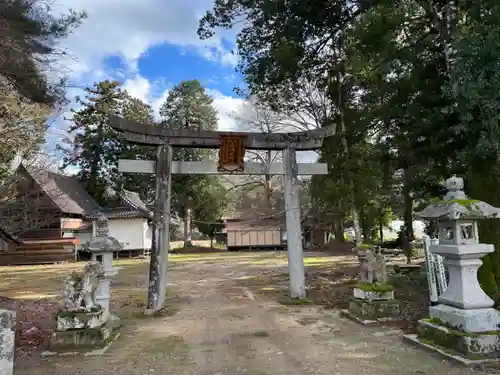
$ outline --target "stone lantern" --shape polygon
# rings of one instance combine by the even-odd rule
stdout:
[[[494,245],[479,243],[477,219],[492,219],[500,216],[500,209],[481,201],[468,199],[463,190],[463,179],[454,176],[445,181],[445,185],[448,191],[443,200],[429,206],[417,214],[420,218],[437,220],[439,243],[431,245],[431,252],[442,256],[444,265],[448,268],[449,276],[448,288],[438,297],[439,304],[430,307],[430,318],[419,321],[418,334],[414,341],[436,344],[436,347],[449,347],[465,357],[496,356],[500,351],[500,312],[493,308],[494,302],[482,289],[477,278],[477,272],[482,263],[481,257],[494,251]]]
[[[96,261],[102,264],[104,268],[104,277],[100,281],[96,291],[96,301],[104,310],[103,317],[106,321],[111,318],[117,326],[119,319],[116,317],[111,315],[109,311],[110,291],[110,282],[109,278],[117,274],[117,269],[113,267],[112,261],[114,252],[120,250],[121,246],[117,239],[109,235],[109,231],[107,219],[101,215],[96,221],[96,234],[86,245],[86,249],[91,253],[91,260]]]

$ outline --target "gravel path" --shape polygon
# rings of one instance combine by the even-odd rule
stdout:
[[[170,286],[181,296],[180,311],[172,317],[147,318],[130,321],[121,329],[121,336],[102,357],[58,357],[42,360],[38,356],[17,362],[15,375],[95,375],[99,374],[128,375],[162,374],[189,375],[307,375],[313,374],[338,375],[373,375],[446,374],[463,375],[488,373],[455,366],[425,352],[401,342],[400,333],[383,327],[363,327],[341,318],[335,313],[312,307],[287,307],[258,298],[249,291],[235,282],[233,278],[259,273],[259,269],[227,261],[179,263],[169,274]]]

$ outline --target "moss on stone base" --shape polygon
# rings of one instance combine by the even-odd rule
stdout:
[[[472,332],[466,332],[462,330],[457,327],[454,327],[444,322],[440,319],[436,317],[432,317],[428,318],[424,318],[419,321],[429,323],[440,326],[446,328],[455,335],[458,336],[474,337],[478,336],[491,335],[500,335],[500,331],[487,331],[478,333]]]
[[[400,301],[396,300],[365,300],[356,298],[352,298],[349,303],[349,307],[348,311],[355,316],[368,320],[373,320],[389,318],[396,318],[400,316],[401,309],[400,308]]]
[[[382,293],[387,292],[394,290],[394,288],[392,285],[388,284],[380,283],[382,284],[377,284],[358,282],[355,287],[367,292],[370,291]]]
[[[469,209],[473,209],[473,204],[481,202],[479,201],[481,200],[473,199],[453,199],[449,200],[438,200],[432,203],[437,204],[448,204],[456,203],[460,205]]]
[[[85,309],[74,311],[63,311],[59,312],[58,316],[62,318],[66,318],[79,317],[89,315],[93,313],[98,313],[104,310],[101,306],[93,306],[89,311],[83,310]]]
[[[474,333],[464,332],[444,325],[437,318],[421,319],[417,328],[417,332],[419,340],[425,343],[436,346],[450,352],[455,352],[469,359],[480,359],[497,358],[500,353],[500,331],[496,332],[490,332]]]

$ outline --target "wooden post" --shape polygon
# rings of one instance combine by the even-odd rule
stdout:
[[[290,147],[283,150],[284,178],[284,187],[286,215],[287,249],[289,273],[290,298],[305,298],[306,294],[303,255],[302,235],[299,193],[298,170],[296,158],[296,150]]]
[[[170,219],[170,211],[172,148],[168,145],[160,145],[158,149],[156,167],[156,193],[154,209],[152,242],[149,277],[148,299],[147,314],[153,314],[164,308],[166,291],[167,275],[168,252],[170,244],[170,233],[169,229]]]

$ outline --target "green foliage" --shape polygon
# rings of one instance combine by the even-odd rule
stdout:
[[[68,133],[74,134],[74,142],[73,147],[63,159],[62,169],[72,166],[79,169],[77,176],[87,190],[98,203],[106,205],[118,196],[110,195],[110,190],[117,192],[124,189],[138,192],[142,199],[149,201],[153,198],[155,189],[154,182],[154,175],[146,174],[123,174],[118,172],[118,159],[128,159],[154,160],[156,156],[156,151],[154,147],[134,145],[126,141],[108,125],[108,115],[113,114],[120,115],[128,119],[148,123],[154,123],[154,117],[152,108],[138,99],[132,97],[126,92],[120,89],[118,82],[106,80],[95,84],[85,90],[87,94],[84,99],[77,98],[78,103],[82,105],[80,109],[72,111],[73,115],[72,119],[73,125],[68,129]]]
[[[184,128],[208,130],[215,130],[217,126],[217,113],[213,106],[213,99],[207,94],[198,80],[191,80],[182,82],[172,88],[160,109],[162,120],[160,126],[176,129]],[[195,213],[201,213],[203,206],[212,204],[212,193],[218,189],[211,187],[219,181],[213,177],[205,175],[174,175],[172,179],[172,210],[183,216],[188,204]],[[203,149],[185,148],[174,150],[173,160],[194,161],[210,160],[213,156],[213,151]],[[209,215],[208,210],[202,214]],[[200,220],[205,221],[201,216]]]
[[[29,0],[5,0],[0,3],[0,160],[0,184],[9,174],[12,161],[17,155],[29,159],[35,155],[43,144],[48,127],[46,120],[54,106],[64,100],[64,81],[55,82],[53,75],[49,76],[45,73],[59,60],[55,52],[58,43],[70,33],[85,17],[85,13],[78,14],[72,11],[56,16],[48,4]]]
[[[112,182],[117,180],[119,176],[117,166],[121,148],[120,138],[116,132],[108,126],[108,116],[112,114],[119,114],[121,103],[126,96],[119,87],[119,83],[106,80],[95,84],[91,87],[85,89],[87,94],[85,99],[77,98],[77,102],[82,105],[82,109],[72,110],[72,126],[68,129],[68,133],[75,133],[74,140],[74,153],[64,157],[62,168],[70,166],[79,168],[77,176],[85,188],[98,203],[104,204],[108,201],[106,195],[108,187],[113,186]]]
[[[332,115],[322,123],[337,125],[341,133],[324,142],[321,159],[330,165],[328,176],[314,177],[311,190],[337,211],[339,217],[348,219],[358,209],[365,237],[371,237],[376,215],[390,210],[404,217],[406,238],[412,238],[411,224],[414,205],[442,194],[441,182],[452,174],[466,175],[469,196],[500,206],[498,185],[500,174],[499,158],[500,146],[499,110],[500,106],[500,46],[498,42],[500,35],[500,4],[491,0],[478,2],[424,1],[340,2],[336,1],[258,2],[217,0],[213,10],[206,13],[200,24],[199,34],[203,39],[212,36],[216,27],[229,28],[243,23],[236,38],[240,60],[239,68],[251,93],[278,109],[296,101],[297,87],[304,81],[312,82],[328,91]],[[496,252],[487,256],[479,274],[481,283],[491,297],[498,293],[500,280],[500,223],[489,221],[480,224],[480,236],[484,242],[496,244]]]
[[[18,155],[28,159],[33,156],[41,147],[45,139],[47,128],[46,118],[50,113],[50,109],[48,106],[35,103],[29,101],[16,91],[13,86],[4,82],[0,78],[0,183],[5,180],[10,173],[10,168],[14,158]]]
[[[203,196],[198,197],[198,202],[195,207],[194,212],[195,217],[200,219],[194,221],[194,223],[200,232],[213,240],[216,233],[220,233],[225,226],[223,221],[221,219],[223,212],[227,204],[227,190],[220,182],[220,181],[212,176],[208,181],[209,183],[206,189],[203,190]]]
[[[2,17],[2,27],[0,33],[0,68],[1,76],[7,80],[23,96],[37,103],[51,105],[64,99],[64,91],[63,82],[50,82],[43,72],[53,61],[53,55],[58,42],[69,34],[86,17],[86,13],[77,13],[69,9],[68,13],[53,16],[60,12],[54,12],[48,3],[28,0],[5,0],[0,3],[0,13]]]
[[[497,21],[500,14],[500,7],[496,2],[486,1],[473,5],[466,14],[467,21],[459,25],[453,45],[457,52],[451,72],[450,92],[454,95],[460,120],[454,128],[457,138],[465,144],[458,155],[467,162],[468,169],[467,184],[470,197],[483,200],[495,206],[500,206],[500,195],[497,188],[500,174],[500,165],[498,157],[500,146],[500,131],[499,120],[500,96],[497,88],[500,83],[500,48],[497,41],[500,36],[500,28]],[[500,223],[496,220],[483,220],[479,226],[479,235],[482,242],[495,244],[495,251],[483,258],[483,264],[478,273],[480,283],[485,291],[498,302],[500,286]]]
[[[152,202],[155,194],[155,174],[121,173],[119,179],[118,185],[118,190],[125,189],[138,192],[141,198],[146,202]],[[155,124],[153,108],[139,99],[131,97],[128,93],[125,93],[125,97],[122,103],[121,113],[124,118],[147,124]],[[121,159],[156,160],[156,147],[137,145],[121,140],[120,154],[119,157]]]

